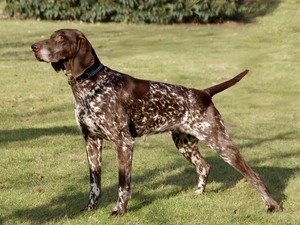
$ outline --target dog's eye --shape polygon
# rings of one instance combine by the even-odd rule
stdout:
[[[64,37],[60,35],[56,38],[57,39],[55,40],[59,42],[64,41]]]

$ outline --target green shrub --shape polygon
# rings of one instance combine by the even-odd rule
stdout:
[[[266,9],[266,4],[262,4],[263,0],[254,1],[249,0],[178,0],[127,0],[63,0],[6,0],[6,11],[11,17],[16,16],[22,18],[32,18],[44,20],[80,20],[86,22],[111,22],[140,23],[166,23],[164,24],[188,22],[206,23],[221,22],[229,20],[245,20],[255,13],[263,13]]]

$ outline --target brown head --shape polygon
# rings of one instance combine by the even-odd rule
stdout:
[[[89,42],[84,35],[80,31],[73,29],[61,29],[56,31],[51,35],[50,39],[44,40],[36,43],[31,46],[37,60],[49,63],[51,63],[53,67],[56,72],[63,70],[70,80],[79,76],[84,73],[84,71],[90,67],[95,63],[100,61],[96,55],[94,50]]]

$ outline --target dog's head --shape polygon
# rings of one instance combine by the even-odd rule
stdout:
[[[74,78],[79,76],[88,68],[93,65],[97,57],[91,45],[84,35],[84,34],[77,30],[73,29],[61,29],[56,31],[51,35],[50,39],[44,40],[36,43],[31,46],[37,60],[44,62],[51,63],[55,71],[58,72],[61,70],[65,71],[66,74],[71,74],[69,78]]]

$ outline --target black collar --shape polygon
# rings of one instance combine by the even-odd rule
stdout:
[[[89,68],[81,75],[73,79],[68,81],[69,85],[73,86],[77,84],[79,84],[93,76],[97,74],[104,66],[104,65],[99,62],[94,64]]]

